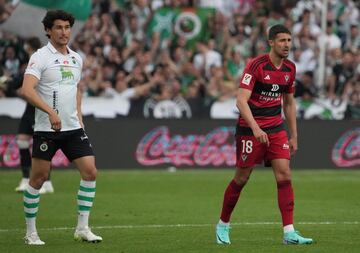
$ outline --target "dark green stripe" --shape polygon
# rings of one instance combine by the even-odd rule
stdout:
[[[81,200],[86,201],[93,202],[94,198],[95,197],[88,197],[80,195],[78,195],[78,200]]]
[[[90,211],[91,207],[79,205],[78,207],[79,211]]]
[[[37,213],[25,213],[25,217],[28,218],[32,218],[36,217]]]
[[[39,203],[29,203],[23,202],[23,203],[26,208],[34,208],[38,207]]]
[[[80,188],[79,189],[84,192],[95,192],[96,188],[92,188],[84,187],[80,185]]]
[[[39,194],[35,195],[30,194],[28,191],[24,191],[24,196],[28,198],[34,199],[39,198],[40,195]]]

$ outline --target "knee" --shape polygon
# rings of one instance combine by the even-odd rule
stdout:
[[[46,172],[43,172],[34,174],[30,177],[30,181],[29,184],[36,189],[40,189],[43,184],[47,179],[48,177],[48,173]]]
[[[92,166],[92,167],[82,173],[82,178],[87,181],[94,181],[96,180],[97,170],[95,166]]]
[[[234,178],[234,182],[235,181],[237,185],[241,185],[242,186],[246,185],[247,181],[248,183],[249,177],[250,176],[240,176],[242,177],[238,177]]]
[[[285,181],[290,181],[291,179],[291,174],[290,170],[285,170],[287,171],[281,171],[277,173],[276,177],[278,182]]]
[[[234,182],[235,181],[237,185],[240,185],[245,186],[248,181],[250,177],[251,171],[251,169],[238,168],[238,170],[234,178]]]

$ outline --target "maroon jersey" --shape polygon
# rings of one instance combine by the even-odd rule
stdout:
[[[294,93],[294,85],[296,69],[294,63],[286,59],[285,58],[280,68],[276,68],[271,61],[268,54],[257,57],[253,59],[246,65],[239,87],[253,91],[248,102],[248,104],[257,123],[262,130],[268,133],[277,132],[284,129],[282,115],[281,117],[282,107],[282,101],[283,93]],[[252,131],[242,117],[240,112],[237,128],[239,134],[248,135],[252,135]]]

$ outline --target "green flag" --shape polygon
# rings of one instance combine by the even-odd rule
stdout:
[[[30,5],[46,9],[60,9],[70,13],[78,20],[80,20],[84,21],[87,19],[91,12],[92,2],[91,0],[54,0],[48,1],[50,0],[24,0],[22,1]]]
[[[187,46],[192,47],[194,46],[196,41],[200,39],[205,40],[209,39],[210,34],[209,31],[209,18],[215,14],[215,9],[211,8],[159,8],[155,13],[149,24],[148,30],[148,34],[151,34],[155,32],[159,32],[162,40],[165,39],[172,38],[176,39],[176,37],[180,36],[184,36],[187,41]]]
[[[41,40],[43,44],[47,43],[48,39],[45,35],[43,24],[41,22],[48,10],[61,9],[72,14],[76,19],[73,27],[72,28],[72,38],[75,38],[76,34],[80,31],[91,12],[92,4],[91,0],[27,0],[23,0],[18,4],[10,17],[2,25],[2,29],[13,33],[25,38],[36,36]]]
[[[160,34],[160,37],[163,41],[163,39],[167,39],[173,36],[173,28],[174,18],[176,17],[177,13],[176,9],[170,8],[159,8],[154,14],[149,24],[148,31],[148,35],[152,36],[151,35],[151,34],[157,32]]]

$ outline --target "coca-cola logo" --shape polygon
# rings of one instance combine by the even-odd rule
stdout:
[[[355,128],[355,129],[345,132],[337,141],[334,146],[332,150],[332,160],[336,166],[341,167],[347,167],[360,166],[360,128]]]
[[[16,142],[16,136],[14,135],[0,135],[0,166],[3,167],[14,167],[19,165],[20,163],[19,151]]]
[[[139,163],[146,166],[161,165],[165,164],[177,166],[217,166],[215,167],[234,166],[236,163],[236,149],[234,137],[235,129],[234,127],[220,127],[215,129],[204,135],[192,134],[183,136],[181,135],[175,135],[171,136],[168,127],[164,126],[160,126],[145,134],[137,146],[136,153],[136,158]]]
[[[10,134],[8,135],[0,135],[0,167],[19,167],[20,165],[20,159],[19,150],[18,146],[16,142],[16,135]],[[67,167],[70,163],[66,157],[61,151],[62,150],[58,150],[52,160],[52,166],[55,167]],[[30,151],[32,150],[32,144],[31,142]]]

